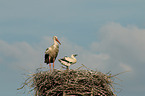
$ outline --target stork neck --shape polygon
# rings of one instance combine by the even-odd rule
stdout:
[[[58,45],[57,41],[54,39],[54,45]]]
[[[77,60],[72,54],[71,57],[74,61],[75,62],[77,62]]]
[[[70,56],[74,59],[76,58],[72,55]]]

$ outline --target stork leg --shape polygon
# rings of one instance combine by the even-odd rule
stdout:
[[[53,72],[54,70],[54,63],[55,59],[53,59]]]
[[[49,57],[49,61],[50,73],[51,71],[51,66],[50,59],[50,55]]]
[[[69,66],[68,67],[67,65],[66,70],[69,71]]]
[[[49,63],[50,71],[51,73],[51,63]]]

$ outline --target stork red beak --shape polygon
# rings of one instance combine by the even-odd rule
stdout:
[[[56,41],[61,45],[61,44],[57,38],[56,37]]]

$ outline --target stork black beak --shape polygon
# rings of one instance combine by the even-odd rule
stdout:
[[[76,56],[78,56],[78,54],[74,54],[74,58]]]

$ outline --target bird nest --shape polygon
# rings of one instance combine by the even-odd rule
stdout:
[[[22,89],[26,86],[24,85],[26,85],[33,89],[29,90],[31,91],[34,91],[35,96],[115,96],[115,95],[112,90],[113,89],[112,85],[113,81],[112,79],[115,75],[113,76],[96,71],[88,70],[56,70],[56,69],[52,72],[39,70],[34,74],[29,75],[23,84],[23,86],[17,90]]]

